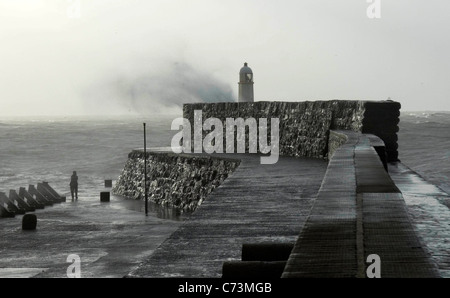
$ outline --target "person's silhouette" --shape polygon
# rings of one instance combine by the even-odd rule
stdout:
[[[77,201],[78,199],[78,177],[76,171],[73,171],[73,173],[71,177],[70,186],[71,194],[72,198],[72,202],[74,199],[74,194]]]

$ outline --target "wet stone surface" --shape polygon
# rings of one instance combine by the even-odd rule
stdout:
[[[67,257],[71,254],[78,254],[81,260],[81,277],[122,277],[139,264],[142,259],[150,255],[158,245],[166,239],[180,225],[181,221],[158,218],[156,209],[146,218],[141,210],[141,202],[131,202],[112,195],[110,203],[100,203],[99,198],[81,198],[76,202],[69,202],[56,205],[35,212],[38,218],[37,229],[33,231],[22,231],[21,227],[22,215],[9,219],[0,219],[0,277],[55,277],[62,278],[67,276],[67,268],[72,263],[67,263]]]
[[[147,152],[147,187],[149,200],[159,205],[175,207],[185,212],[193,212],[207,198],[209,194],[221,184],[236,168],[241,161],[231,159],[210,157],[206,155],[180,155],[169,152]],[[144,174],[144,152],[136,150],[129,154],[128,160],[117,182],[112,191],[116,194],[130,198],[141,200],[145,199]]]
[[[261,243],[265,242],[294,243],[308,215],[324,175],[327,165],[325,161],[317,159],[282,157],[276,165],[261,165],[259,155],[236,155],[241,161],[240,165],[221,186],[214,190],[198,209],[148,258],[135,270],[130,273],[129,277],[221,277],[223,262],[240,260],[243,243]]]
[[[437,266],[442,277],[446,278],[450,278],[450,212],[448,205],[450,201],[450,196],[432,184],[428,182],[406,166],[400,163],[390,164],[389,169],[390,174],[396,184],[402,192],[413,224],[418,235],[426,246],[428,252],[432,257]]]

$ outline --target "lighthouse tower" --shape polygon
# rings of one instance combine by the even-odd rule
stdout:
[[[254,85],[253,78],[253,73],[251,69],[252,68],[249,68],[247,63],[244,63],[244,67],[241,68],[240,73],[239,89],[238,102],[254,102],[254,98],[253,85]]]

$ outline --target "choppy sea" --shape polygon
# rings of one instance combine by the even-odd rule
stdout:
[[[403,112],[400,117],[399,132],[399,159],[427,180],[438,186],[449,194],[450,192],[450,112]]]
[[[115,116],[113,117],[26,117],[0,119],[0,192],[9,193],[9,190],[45,181],[58,191],[66,194],[70,192],[69,183],[72,172],[76,170],[79,177],[79,196],[81,200],[99,196],[99,191],[103,190],[105,179],[116,180],[120,174],[129,153],[133,149],[144,147],[143,135],[143,122],[147,125],[147,147],[161,147],[170,146],[171,139],[174,132],[170,130],[170,125],[175,116],[155,116],[147,117]]]
[[[16,189],[43,181],[47,182],[61,193],[68,193],[70,177],[73,171],[77,171],[79,178],[79,199],[87,199],[98,196],[98,192],[103,188],[105,179],[117,180],[130,152],[134,148],[143,148],[143,122],[147,123],[147,147],[169,147],[174,132],[170,130],[171,121],[177,116],[160,116],[146,117],[141,116],[79,117],[34,117],[0,118],[0,192],[8,193],[10,189]],[[401,115],[399,138],[399,149],[401,161],[427,179],[450,193],[450,112],[423,112],[405,113]]]

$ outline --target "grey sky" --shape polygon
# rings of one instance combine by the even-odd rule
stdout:
[[[276,100],[295,101],[324,99],[393,99],[401,102],[404,110],[450,110],[450,17],[450,0],[381,0],[381,19],[368,19],[366,12],[369,3],[364,0],[282,0],[278,1],[252,0],[81,0],[81,18],[68,18],[68,9],[78,1],[54,0],[0,0],[0,115],[97,114],[121,114],[139,112],[145,113],[174,111],[181,102],[227,100],[237,97],[238,71],[246,61],[255,73],[255,100]]]

